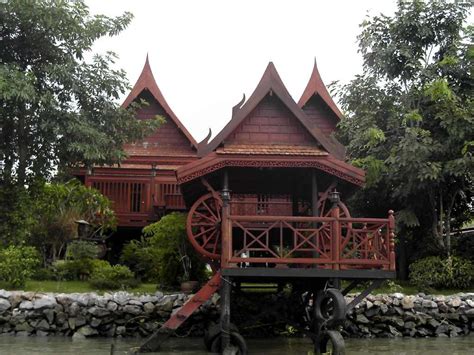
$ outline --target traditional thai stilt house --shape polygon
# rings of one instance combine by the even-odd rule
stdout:
[[[121,106],[127,107],[133,102],[139,100],[145,100],[148,104],[137,111],[137,119],[145,120],[160,115],[167,120],[152,134],[140,142],[126,145],[124,149],[128,157],[121,165],[96,167],[89,170],[81,169],[77,174],[87,186],[92,186],[100,191],[111,200],[118,219],[118,227],[137,227],[141,228],[159,219],[162,215],[171,211],[184,211],[186,207],[176,180],[175,172],[177,168],[197,159],[197,143],[169,106],[155,80],[147,57],[144,67],[136,83]]]
[[[269,282],[290,284],[295,301],[286,321],[299,328],[314,340],[316,354],[324,353],[329,342],[333,345],[333,354],[343,354],[344,342],[337,328],[344,320],[347,309],[352,308],[385,279],[395,277],[394,228],[393,212],[389,212],[387,218],[353,218],[340,197],[345,197],[364,184],[364,172],[346,162],[344,148],[331,134],[342,116],[327,91],[315,66],[308,84],[298,104],[290,96],[273,64],[269,63],[256,89],[247,101],[243,100],[233,108],[231,121],[208,143],[209,137],[198,145],[198,159],[177,169],[177,179],[188,209],[187,230],[189,239],[199,254],[212,265],[215,275],[199,292],[164,324],[161,330],[144,344],[140,350],[155,350],[170,331],[178,327],[217,290],[221,291],[220,323],[207,333],[206,345],[213,352],[227,353],[229,343],[238,348],[241,354],[247,354],[244,340],[230,324],[230,300],[232,287],[243,282]],[[367,279],[373,282],[346,307],[343,295]],[[344,279],[350,281],[349,286],[342,290],[339,282]]]

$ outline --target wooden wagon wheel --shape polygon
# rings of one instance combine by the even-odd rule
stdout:
[[[329,200],[329,188],[327,191],[321,194],[321,197],[318,201],[318,209],[320,217],[331,217],[332,204]],[[324,223],[321,232],[322,238],[321,242],[324,249],[329,250],[331,243],[331,227],[329,223]],[[351,218],[349,210],[345,204],[341,201],[339,201],[337,206],[338,206],[340,211],[338,216],[341,218]],[[350,237],[352,228],[352,223],[346,223],[342,229],[341,234],[344,239]]]
[[[202,255],[212,260],[220,260],[221,242],[221,213],[222,201],[218,194],[208,193],[197,200],[193,205],[187,216],[187,234],[190,241],[194,248]]]

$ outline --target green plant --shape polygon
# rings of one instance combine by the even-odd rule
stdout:
[[[156,258],[158,272],[157,277],[159,282],[165,286],[176,286],[180,282],[190,280],[203,280],[205,277],[205,264],[202,262],[189,242],[186,233],[186,215],[181,213],[172,213],[165,216],[159,221],[148,226],[143,229],[145,239],[148,247],[154,250],[154,254]]]
[[[135,274],[138,279],[149,281],[158,281],[158,277],[160,266],[160,256],[158,250],[150,246],[147,238],[142,237],[140,240],[133,240],[125,245],[120,256],[120,263],[127,265]]]
[[[74,241],[69,244],[67,248],[66,257],[69,259],[75,260],[94,259],[97,257],[99,249],[95,243],[86,241]]]
[[[113,266],[108,263],[101,263],[101,265],[97,265],[93,270],[91,277],[89,281],[91,285],[99,289],[110,289],[108,290],[123,288],[125,289],[138,286],[139,282],[134,278],[134,274],[128,267],[121,265],[115,265]]]
[[[474,267],[471,262],[463,258],[455,257],[442,258],[438,256],[426,257],[415,262],[410,265],[410,282],[421,289],[438,288],[448,288],[466,289],[472,286],[474,279]]]
[[[14,246],[12,245],[0,251],[0,279],[6,281],[8,285],[15,288],[24,286],[27,279],[31,277],[34,272],[35,267],[37,267],[40,262],[38,257],[38,253],[35,248],[27,246]]]

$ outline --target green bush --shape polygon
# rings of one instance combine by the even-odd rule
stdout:
[[[144,228],[144,237],[141,245],[149,250],[149,255],[153,255],[153,272],[156,273],[156,278],[162,287],[173,286],[177,286],[182,281],[193,280],[200,281],[204,280],[206,276],[205,271],[206,270],[205,263],[201,260],[188,240],[186,232],[186,215],[181,213],[172,213],[165,216],[159,221]]]
[[[459,257],[442,258],[438,256],[426,257],[415,262],[410,265],[410,282],[421,289],[438,288],[448,289],[452,288],[459,289],[466,289],[472,286],[474,279],[474,265],[469,261]]]
[[[33,280],[40,281],[57,280],[57,276],[54,269],[51,267],[48,267],[44,268],[37,268],[33,273],[30,278]]]
[[[15,288],[24,286],[27,279],[33,275],[35,269],[40,263],[37,250],[35,248],[26,246],[16,246],[12,245],[0,251],[0,279],[7,282],[8,286]]]
[[[100,265],[96,264],[89,281],[92,286],[101,289],[113,290],[114,289],[124,289],[133,287],[138,286],[138,281],[134,278],[134,274],[128,267],[121,265],[115,265],[113,266],[106,262]]]
[[[126,265],[134,272],[136,277],[144,281],[151,281],[155,282],[158,281],[158,277],[160,266],[160,256],[158,250],[150,246],[147,240],[143,236],[141,240],[133,240],[125,245],[120,256],[120,263]]]
[[[66,255],[67,259],[77,260],[92,259],[97,258],[99,250],[97,245],[95,243],[86,241],[78,240],[80,241],[74,241],[68,244]]]

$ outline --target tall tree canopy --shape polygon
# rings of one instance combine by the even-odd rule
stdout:
[[[113,19],[102,15],[92,16],[83,1],[9,0],[0,3],[0,115],[1,119],[0,134],[0,167],[2,183],[14,182],[21,186],[36,178],[48,178],[58,169],[71,166],[114,163],[124,158],[123,143],[141,138],[146,131],[157,126],[157,121],[146,122],[135,119],[133,109],[125,109],[118,107],[117,98],[128,89],[125,71],[112,69],[116,57],[112,52],[102,55],[95,55],[89,60],[91,48],[95,41],[104,36],[115,36],[126,28],[133,16],[128,12]]]
[[[453,2],[416,0],[411,2],[399,1],[397,10],[393,16],[378,15],[363,22],[361,33],[358,37],[359,50],[363,58],[363,73],[341,88],[341,105],[347,116],[340,124],[340,137],[347,146],[350,159],[367,170],[367,187],[356,196],[355,203],[360,209],[385,212],[390,207],[398,210],[398,220],[403,229],[415,228],[434,239],[437,243],[428,243],[424,238],[424,245],[436,245],[442,250],[449,252],[451,248],[449,234],[453,224],[457,225],[473,217],[473,166],[474,126],[473,83],[472,79],[474,54],[473,41],[473,27],[466,24],[468,9]]]

